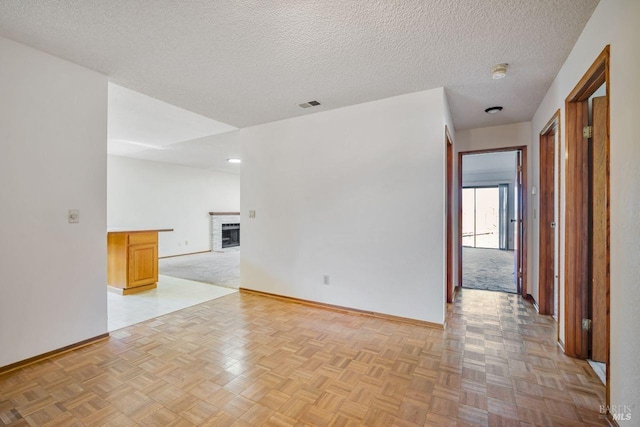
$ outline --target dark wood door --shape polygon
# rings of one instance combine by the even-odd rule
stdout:
[[[540,234],[539,257],[539,309],[541,314],[550,315],[554,314],[554,289],[555,273],[554,269],[555,259],[555,194],[555,186],[554,182],[555,172],[555,131],[541,137],[540,152],[540,187],[539,191],[540,205]]]
[[[607,304],[607,283],[609,273],[607,219],[607,169],[608,165],[607,152],[607,96],[593,98],[592,121],[593,125],[591,151],[591,194],[592,198],[591,227],[591,317],[592,321],[591,336],[591,359],[595,361],[606,362],[608,358],[607,343],[607,331],[606,322],[608,309]]]

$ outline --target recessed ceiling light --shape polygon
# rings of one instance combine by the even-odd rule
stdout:
[[[484,111],[489,114],[494,114],[499,112],[502,111],[503,107],[501,106],[495,106],[485,109]]]
[[[234,163],[237,164],[241,163],[241,159],[237,158],[230,158],[226,160],[230,163]]]
[[[507,72],[507,68],[508,64],[504,63],[503,63],[495,65],[492,69],[492,75],[493,79],[500,79],[505,77]]]

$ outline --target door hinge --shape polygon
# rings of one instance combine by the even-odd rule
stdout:
[[[592,320],[590,319],[582,319],[582,329],[586,331],[591,331],[592,324]]]
[[[593,126],[587,126],[583,127],[583,138],[592,138],[593,132]]]

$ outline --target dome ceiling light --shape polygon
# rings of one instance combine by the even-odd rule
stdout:
[[[495,114],[503,110],[503,107],[501,106],[494,106],[486,109],[484,111],[489,114]]]
[[[501,79],[505,77],[507,73],[507,69],[508,65],[507,63],[502,63],[496,65],[492,67],[492,75],[493,79]]]

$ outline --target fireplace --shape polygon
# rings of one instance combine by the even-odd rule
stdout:
[[[240,212],[210,212],[210,234],[211,250],[215,252],[236,251],[240,249]]]
[[[222,224],[222,248],[234,247],[240,245],[240,223],[229,223],[227,224]]]

